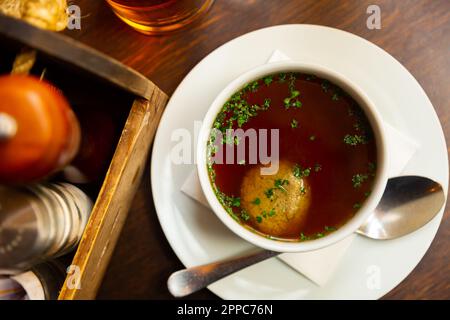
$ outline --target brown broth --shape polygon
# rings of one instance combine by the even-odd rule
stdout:
[[[279,75],[273,75],[273,81],[267,86],[262,79],[258,80],[258,87],[255,91],[246,89],[241,98],[251,105],[263,105],[265,98],[271,99],[270,107],[266,110],[259,110],[257,114],[242,125],[242,129],[279,129],[280,144],[280,160],[288,160],[301,166],[311,168],[311,174],[307,177],[311,190],[311,203],[304,226],[292,227],[279,237],[289,241],[299,241],[302,234],[302,240],[323,236],[330,230],[341,226],[354,216],[372,188],[375,172],[373,167],[376,161],[376,146],[370,126],[362,110],[353,99],[336,86],[323,79],[308,75],[296,73],[288,73],[284,82],[280,81]],[[238,158],[234,164],[211,164],[210,175],[214,188],[226,197],[240,198],[240,186],[246,173],[254,164],[238,164]],[[240,218],[241,209],[237,206],[230,206],[223,203],[225,208],[243,224],[258,232],[258,222],[253,219],[246,221]],[[298,99],[303,105],[299,108],[292,106],[286,109],[283,101],[294,89],[300,92]],[[366,137],[366,141],[353,146],[344,141],[345,135],[358,135]],[[353,179],[358,173],[368,177],[356,188]],[[223,109],[222,114],[224,121],[220,121],[220,113],[218,119],[224,126],[230,118],[230,111]],[[297,129],[291,126],[292,118],[299,122]],[[316,172],[314,168],[317,163],[322,168]],[[238,129],[236,120],[231,128]]]

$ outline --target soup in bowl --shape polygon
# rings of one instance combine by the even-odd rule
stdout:
[[[220,93],[212,104],[203,122],[197,152],[197,165],[202,188],[211,207],[218,217],[235,233],[251,243],[266,249],[282,252],[300,252],[318,249],[334,243],[356,231],[375,208],[381,197],[387,181],[386,164],[386,148],[381,119],[372,103],[358,87],[338,73],[318,65],[290,62],[268,64],[252,70],[237,78]]]

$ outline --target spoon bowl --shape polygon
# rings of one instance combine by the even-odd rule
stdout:
[[[358,234],[374,239],[381,240],[394,239],[408,234],[417,230],[430,221],[440,210],[445,202],[445,195],[441,185],[433,180],[427,178],[416,176],[402,176],[389,179],[388,183],[381,200],[373,214],[369,218],[357,231]]]

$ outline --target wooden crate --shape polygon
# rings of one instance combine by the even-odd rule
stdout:
[[[36,49],[39,63],[48,64],[60,70],[61,74],[73,75],[75,79],[81,76],[83,80],[73,82],[82,91],[84,86],[100,83],[111,90],[120,91],[125,95],[130,95],[130,104],[122,106],[125,113],[129,111],[108,170],[101,185],[89,220],[81,241],[73,256],[68,257],[71,267],[59,295],[59,300],[93,299],[96,295],[116,244],[141,178],[155,132],[167,100],[167,95],[150,81],[134,71],[114,60],[65,36],[38,29],[20,21],[0,15],[0,46],[17,52],[23,46]]]

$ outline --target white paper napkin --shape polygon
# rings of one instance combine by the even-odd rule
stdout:
[[[289,253],[281,254],[278,258],[300,273],[311,280],[319,286],[324,286],[332,276],[342,257],[351,244],[353,239],[358,235],[354,234],[335,244],[322,249],[310,252],[300,253]],[[418,144],[413,140],[384,121],[385,129],[389,138],[387,145],[389,157],[388,160],[389,176],[393,177],[401,174],[403,170],[418,148]],[[202,191],[196,168],[190,174],[181,187],[181,191],[190,197],[196,200],[203,205],[209,208],[209,205]],[[275,50],[268,61],[268,63],[278,61],[289,60],[291,59],[278,50]]]

